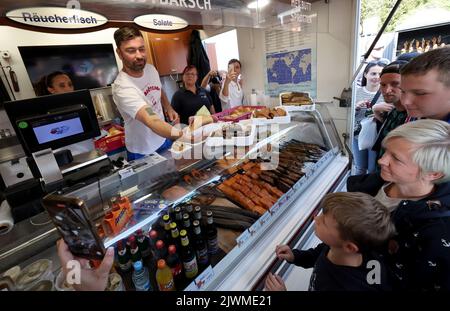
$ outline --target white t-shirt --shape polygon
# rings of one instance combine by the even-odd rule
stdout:
[[[234,81],[229,82],[228,96],[224,96],[222,92],[224,87],[225,83],[222,84],[222,87],[220,92],[219,97],[222,103],[222,110],[233,108],[237,106],[241,106],[243,103],[243,99],[244,95],[243,91],[242,86]]]
[[[127,150],[134,153],[147,154],[153,153],[164,143],[165,139],[155,133],[143,123],[135,119],[138,111],[144,106],[148,106],[164,121],[164,116],[161,103],[161,82],[157,71],[154,66],[147,64],[145,65],[143,76],[139,78],[132,77],[122,71],[119,73],[112,86],[112,92],[114,101],[124,121],[125,129],[125,142]]]

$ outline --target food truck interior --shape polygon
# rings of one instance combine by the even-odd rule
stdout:
[[[106,247],[111,246],[141,230],[163,227],[162,216],[200,206],[205,220],[209,209],[215,214],[219,252],[200,272],[197,278],[180,289],[237,290],[261,289],[261,279],[271,271],[288,271],[272,254],[276,244],[291,243],[305,247],[318,242],[312,238],[312,219],[324,194],[341,189],[343,180],[350,168],[342,134],[349,132],[351,107],[341,107],[335,98],[350,82],[355,62],[354,47],[357,1],[299,1],[296,7],[292,1],[272,1],[265,8],[248,6],[251,1],[197,1],[195,9],[172,4],[156,4],[152,1],[80,1],[81,9],[105,15],[107,22],[94,28],[74,29],[45,28],[22,24],[6,17],[7,12],[21,8],[17,1],[5,0],[0,6],[0,37],[5,38],[1,51],[9,51],[9,57],[0,59],[1,68],[11,67],[18,77],[19,91],[13,90],[7,68],[0,75],[5,88],[0,109],[0,127],[10,134],[0,139],[1,195],[12,211],[12,221],[6,222],[5,234],[0,235],[0,273],[16,266],[22,268],[44,258],[52,261],[55,277],[60,268],[55,249],[56,240],[60,238],[41,205],[41,198],[51,191],[66,197],[78,197],[86,203],[92,221],[101,234]],[[199,31],[210,60],[211,69],[227,71],[221,64],[228,61],[229,51],[235,46],[235,55],[241,62],[245,103],[265,106],[269,109],[282,108],[282,117],[248,119],[235,133],[247,133],[255,137],[223,137],[216,131],[211,136],[209,153],[198,159],[191,159],[198,145],[184,153],[154,154],[131,163],[124,161],[124,135],[120,117],[111,95],[111,77],[122,68],[122,61],[114,54],[98,83],[87,90],[76,86],[74,92],[56,95],[36,96],[33,85],[47,63],[35,64],[34,49],[70,58],[65,51],[73,49],[73,63],[84,57],[81,67],[93,77],[95,66],[89,57],[101,46],[115,51],[114,30],[123,25],[132,24],[135,17],[144,14],[167,14],[182,18],[188,23],[184,29],[165,31],[139,26],[145,39],[149,62],[156,67],[169,100],[178,89],[182,71],[189,61],[191,32]],[[113,201],[122,197],[133,209],[129,224],[108,235],[105,219]],[[267,197],[258,211],[246,209],[248,203],[235,188],[242,187],[253,197],[252,185],[258,187]],[[299,109],[296,103],[282,102],[281,93],[307,93],[311,106]],[[274,160],[273,153],[282,167],[277,171],[262,172],[255,166]],[[205,43],[230,31],[234,32],[234,41]],[[76,146],[88,139],[92,145],[81,153],[76,147],[69,152],[56,150]],[[47,1],[46,5],[61,7],[60,1]],[[133,288],[132,283],[123,276],[126,288]],[[250,117],[255,107],[243,113]],[[39,52],[39,59],[45,59],[45,52]],[[31,1],[37,7],[43,4],[38,1]],[[294,170],[287,164],[294,161]]]

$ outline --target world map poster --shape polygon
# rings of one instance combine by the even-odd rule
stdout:
[[[310,95],[315,96],[315,83],[313,83],[312,62],[312,48],[306,48],[297,50],[267,53],[266,55],[267,81],[266,90],[269,95],[276,98],[281,92],[296,91],[305,91],[310,93]]]

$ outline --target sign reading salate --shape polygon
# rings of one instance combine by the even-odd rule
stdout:
[[[82,10],[57,7],[31,7],[29,8],[25,8],[9,11],[6,15],[8,18],[14,21],[32,26],[41,27],[65,29],[74,29],[96,27],[104,24],[107,22],[107,18],[99,14]]]
[[[135,18],[134,21],[137,24],[143,27],[156,30],[176,30],[184,28],[188,26],[188,24],[185,20],[175,16],[158,14],[150,14],[146,15],[143,15]]]

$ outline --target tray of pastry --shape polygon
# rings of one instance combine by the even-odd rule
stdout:
[[[227,145],[242,146],[248,146],[253,144],[256,134],[256,126],[250,122],[246,120],[238,123],[233,123],[229,122],[219,123],[221,126],[208,137],[206,141],[206,146],[223,146]]]
[[[308,92],[284,92],[279,94],[279,101],[281,106],[288,111],[311,111],[315,110],[315,105],[314,101],[310,96]]]

